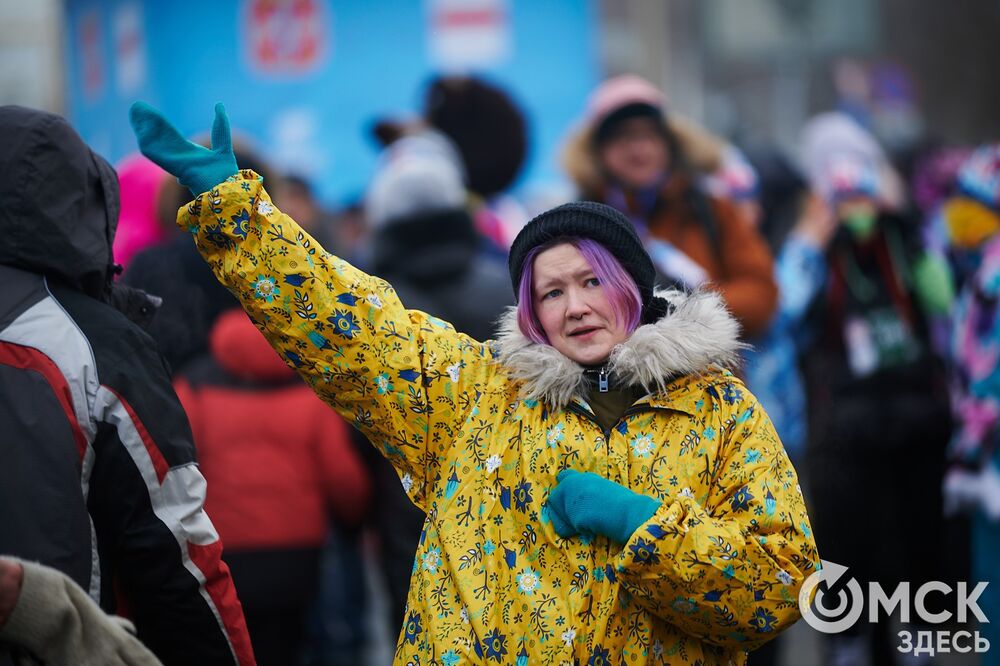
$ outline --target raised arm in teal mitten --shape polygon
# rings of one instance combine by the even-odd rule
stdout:
[[[636,530],[653,516],[661,504],[658,500],[635,492],[619,484],[593,473],[564,470],[557,477],[557,485],[550,493],[548,501],[549,514],[554,528],[561,537],[566,538],[579,534],[592,535],[602,535],[620,544],[625,544]]]
[[[209,149],[189,141],[158,111],[144,102],[136,102],[130,107],[129,118],[138,142],[141,153],[172,175],[196,196],[213,188],[238,172],[238,168],[232,147],[229,121],[222,103],[216,103],[211,139],[213,148]]]

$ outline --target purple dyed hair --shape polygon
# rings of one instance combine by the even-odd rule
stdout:
[[[565,237],[537,246],[528,252],[518,288],[517,320],[521,333],[537,344],[550,344],[535,312],[533,288],[533,266],[535,258],[541,253],[563,243],[571,244],[576,248],[591,267],[609,302],[617,324],[624,322],[625,331],[630,335],[639,326],[642,308],[641,296],[634,280],[610,251],[596,241],[588,238],[574,237]]]

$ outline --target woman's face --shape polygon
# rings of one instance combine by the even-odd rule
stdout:
[[[628,338],[623,322],[616,322],[612,307],[592,268],[577,248],[570,243],[562,243],[539,253],[534,261],[532,286],[535,314],[551,345],[568,358],[583,365],[599,365],[608,359],[613,348]]]
[[[661,179],[669,166],[670,158],[669,149],[662,128],[657,120],[647,117],[634,117],[620,121],[619,125],[608,138],[603,141],[598,150],[598,157],[605,172],[621,185],[627,188],[641,188],[656,185]]]

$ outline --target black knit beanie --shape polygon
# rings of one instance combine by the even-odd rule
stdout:
[[[643,306],[642,322],[647,323],[657,320],[666,313],[668,306],[663,299],[654,297],[655,268],[630,220],[615,208],[595,202],[574,202],[555,207],[536,216],[519,232],[511,247],[508,259],[508,265],[514,293],[517,297],[525,260],[529,252],[534,248],[562,238],[586,238],[596,241],[608,250],[621,264],[634,280],[638,288]]]

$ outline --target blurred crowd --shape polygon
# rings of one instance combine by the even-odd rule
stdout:
[[[601,82],[584,104],[559,158],[580,199],[610,204],[630,218],[655,263],[660,287],[718,291],[741,326],[746,349],[738,374],[763,404],[800,475],[821,557],[887,589],[902,581],[996,580],[1000,539],[1000,300],[1000,145],[923,147],[904,156],[888,153],[856,108],[819,113],[801,129],[797,146],[736,144],[673,112],[664,91],[637,76],[624,75]],[[118,281],[149,296],[133,314],[157,344],[192,429],[199,465],[207,483],[205,510],[217,528],[258,664],[360,664],[378,643],[391,646],[404,626],[404,607],[424,516],[408,499],[393,468],[353,429],[319,401],[273,351],[175,224],[177,210],[190,200],[189,192],[141,155],[116,164],[122,202],[113,258],[124,269]],[[531,138],[523,112],[506,92],[487,80],[444,76],[430,83],[419,118],[376,118],[370,132],[381,153],[364,197],[338,210],[325,210],[304,174],[280,173],[249,143],[234,146],[238,165],[261,174],[277,206],[301,225],[318,245],[392,284],[406,307],[429,312],[480,341],[493,338],[495,321],[514,300],[505,263],[510,242],[536,210],[513,193]],[[902,657],[888,623],[860,623],[848,632],[824,637],[825,664],[888,664]],[[1000,619],[1000,591],[989,589],[978,600],[987,617]],[[776,641],[751,655],[751,664],[777,663]],[[377,572],[388,601],[376,603],[365,577]],[[988,623],[979,628],[997,646],[1000,636]],[[373,607],[386,616],[372,625]]]

